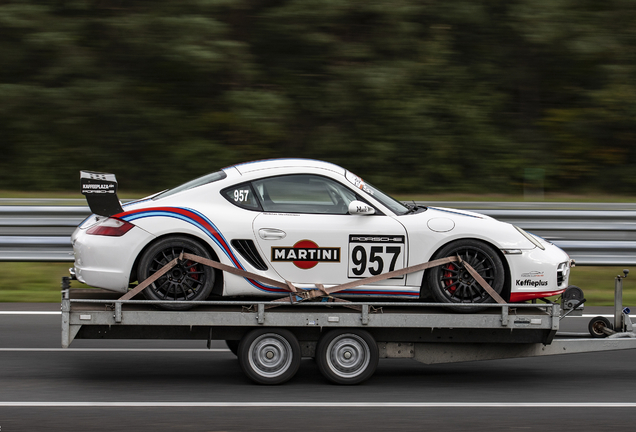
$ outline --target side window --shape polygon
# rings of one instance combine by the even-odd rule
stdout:
[[[255,210],[259,211],[262,210],[260,205],[254,193],[253,189],[249,183],[242,183],[244,184],[237,185],[224,189],[221,193],[225,198],[236,206],[250,210]]]
[[[289,175],[263,179],[253,182],[254,189],[262,205],[263,210],[269,212],[296,213],[332,214],[348,214],[348,204],[356,198],[356,194],[344,186],[328,178],[315,175]]]

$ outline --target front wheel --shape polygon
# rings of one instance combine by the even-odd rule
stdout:
[[[428,270],[427,275],[427,286],[436,300],[441,303],[458,304],[470,304],[491,303],[495,300],[484,290],[460,262],[451,262]],[[505,274],[503,263],[494,249],[485,243],[474,240],[458,240],[445,246],[436,254],[434,259],[457,256],[474,268],[497,293],[501,294],[504,286]],[[448,308],[457,312],[475,312],[486,308],[476,306],[452,307]]]
[[[333,330],[323,336],[318,343],[316,351],[316,359],[319,369],[323,376],[333,383],[349,385],[361,383],[372,376],[377,367],[379,359],[379,350],[373,337],[366,331],[354,329],[346,330]]]
[[[143,291],[144,296],[149,300],[188,301],[203,301],[210,295],[214,284],[215,274],[213,268],[188,260],[183,260]],[[181,253],[188,253],[210,259],[210,254],[199,242],[188,237],[181,236],[165,237],[155,243],[144,252],[139,262],[138,269],[138,277],[140,283],[152,275],[174,259],[179,257]],[[162,304],[161,308],[169,310],[188,310],[193,306],[186,303],[181,305],[174,304]]]
[[[606,330],[613,330],[613,326],[610,321],[606,318],[602,316],[598,316],[591,319],[588,325],[588,330],[590,334],[593,338],[604,338],[608,336],[608,333],[606,333]]]

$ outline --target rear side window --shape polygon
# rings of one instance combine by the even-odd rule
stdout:
[[[221,192],[224,197],[233,204],[239,207],[251,210],[255,210],[259,211],[262,210],[260,205],[254,193],[253,189],[249,183],[244,183],[242,184],[233,186],[225,189]]]

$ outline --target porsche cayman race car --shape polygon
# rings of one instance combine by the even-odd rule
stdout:
[[[191,254],[307,290],[338,285],[445,257],[461,257],[459,261],[343,290],[337,295],[346,298],[374,297],[432,300],[439,302],[478,304],[493,300],[461,263],[468,263],[505,301],[518,302],[561,294],[567,287],[571,261],[566,253],[554,245],[519,228],[473,212],[400,203],[344,168],[325,162],[300,159],[276,159],[240,164],[226,168],[122,207],[116,193],[117,185],[114,174],[81,172],[82,191],[94,213],[77,228],[72,236],[75,259],[73,271],[78,280],[91,286],[124,293],[137,281],[144,281],[183,253]],[[251,278],[223,272],[190,260],[181,259],[178,264],[143,290],[146,299],[175,301],[204,300],[212,296],[263,296],[280,297],[288,291]],[[174,309],[186,308],[174,303],[165,307]]]

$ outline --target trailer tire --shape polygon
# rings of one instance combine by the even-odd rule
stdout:
[[[333,330],[325,334],[318,343],[316,351],[316,361],[323,376],[333,383],[347,385],[359,384],[372,376],[377,367],[379,359],[379,353],[377,344],[374,339],[367,331],[354,329],[347,329],[343,330]]]
[[[602,330],[606,328],[612,330],[613,330],[613,326],[610,321],[606,318],[602,316],[598,316],[591,319],[588,325],[588,330],[590,334],[593,338],[604,338],[609,336]]]
[[[210,294],[214,285],[215,273],[213,268],[187,260],[183,260],[152,284],[142,291],[147,300],[190,301],[204,301]],[[209,259],[213,259],[205,248],[197,241],[185,236],[171,236],[160,239],[143,252],[138,267],[138,277],[140,283],[162,268],[170,261],[179,256],[181,252],[189,253]],[[162,304],[158,307],[168,310],[185,310],[192,309],[192,305],[185,303],[183,304]]]
[[[301,351],[299,342],[291,331],[284,329],[260,328],[251,331],[241,339],[238,348],[238,355],[239,363],[244,373],[253,381],[259,384],[272,385],[284,383],[293,377],[299,369],[301,358]]]
[[[450,304],[466,304],[493,303],[494,299],[481,287],[467,271],[461,268],[461,263],[451,262],[428,270],[426,274],[427,280],[427,287],[438,302]],[[498,294],[502,293],[505,281],[505,270],[501,259],[495,250],[484,242],[470,239],[461,239],[448,244],[441,248],[435,255],[433,259],[437,259],[459,255],[462,259],[473,267]],[[451,306],[447,308],[456,312],[470,313],[485,309],[480,306]]]

